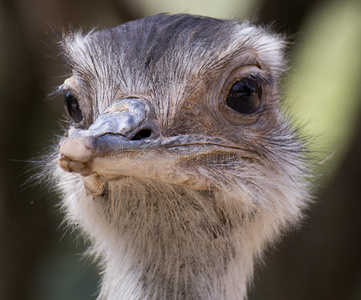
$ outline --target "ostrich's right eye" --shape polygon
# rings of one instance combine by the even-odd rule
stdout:
[[[69,91],[67,93],[66,91],[64,102],[65,108],[68,114],[75,123],[78,123],[82,121],[83,117],[81,109],[80,109],[78,101],[76,97]]]
[[[242,80],[235,83],[231,88],[228,94],[226,101],[226,105],[235,111],[241,114],[246,114],[246,115],[255,113],[259,110],[262,104],[262,88],[260,84],[255,80],[246,78]]]

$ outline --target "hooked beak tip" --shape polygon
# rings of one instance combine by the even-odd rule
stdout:
[[[60,156],[58,160],[59,166],[65,171],[73,173],[77,173],[83,176],[86,176],[90,174],[90,165],[94,154],[95,144],[96,139],[93,137],[81,137],[70,137],[63,142],[60,146],[59,150]]]
[[[94,153],[95,144],[96,140],[94,137],[89,136],[85,137],[81,137],[77,136],[78,137],[70,137],[63,142],[60,146],[59,152],[61,156],[67,157],[71,160],[78,161],[83,163],[89,161],[92,157]]]

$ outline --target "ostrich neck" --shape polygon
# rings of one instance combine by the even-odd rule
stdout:
[[[81,216],[87,211],[87,218],[78,221],[91,236],[94,252],[102,258],[104,272],[100,299],[240,299],[245,298],[247,283],[252,274],[254,254],[262,242],[262,236],[253,225],[258,214],[247,210],[240,199],[226,198],[223,193],[190,190],[169,185],[159,185],[129,180],[125,182],[109,184],[109,193],[104,197],[89,197],[89,201],[79,201]]]

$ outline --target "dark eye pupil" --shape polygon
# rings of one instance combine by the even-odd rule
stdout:
[[[79,108],[79,104],[77,99],[76,98],[71,92],[67,92],[65,96],[65,98],[64,102],[66,110],[69,115],[75,123],[78,123],[82,121],[83,117],[81,109]]]
[[[259,109],[261,105],[262,89],[258,82],[254,80],[247,79],[243,79],[243,80],[236,82],[231,88],[228,94],[226,101],[226,105],[239,113],[244,114],[250,114],[254,113]]]

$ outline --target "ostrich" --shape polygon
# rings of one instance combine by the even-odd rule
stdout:
[[[72,74],[59,88],[65,99],[65,107],[71,121],[66,135],[60,139],[55,158],[50,164],[50,172],[61,195],[68,222],[78,228],[91,242],[90,253],[96,257],[102,270],[102,281],[99,299],[246,299],[247,288],[252,278],[254,263],[261,258],[264,249],[300,220],[309,198],[309,187],[305,146],[280,108],[279,83],[285,67],[283,54],[285,43],[281,37],[262,27],[249,23],[187,15],[167,15],[161,14],[126,23],[114,28],[91,33],[73,32],[64,34],[60,43],[65,62]]]

